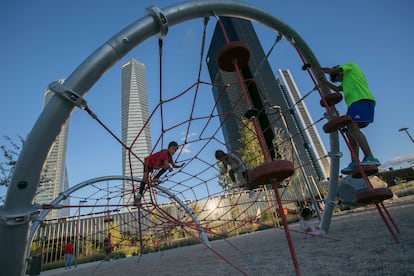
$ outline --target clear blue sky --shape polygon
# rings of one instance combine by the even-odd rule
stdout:
[[[412,14],[414,4],[411,0],[399,1],[355,0],[341,1],[323,0],[319,1],[299,0],[281,1],[253,0],[245,1],[265,10],[282,20],[298,32],[305,40],[323,66],[332,66],[350,61],[358,63],[365,73],[371,88],[377,99],[375,123],[364,130],[375,154],[387,168],[397,159],[414,158],[414,145],[406,134],[398,131],[402,127],[412,127],[408,130],[414,134],[413,114],[414,92],[411,84],[414,61],[412,28],[414,21]],[[14,138],[18,135],[25,137],[30,131],[42,109],[44,91],[49,83],[57,79],[66,78],[86,58],[107,40],[131,23],[144,16],[145,8],[153,5],[162,8],[181,1],[146,1],[126,0],[114,1],[70,0],[63,1],[50,0],[28,1],[0,1],[1,58],[0,67],[1,106],[0,111],[0,135],[7,135]],[[92,120],[82,111],[76,110],[71,117],[67,164],[71,185],[102,175],[121,174],[120,148],[97,123]],[[91,90],[86,97],[90,107],[120,136],[120,66],[132,57],[146,64],[149,97],[158,89],[158,73],[157,40],[153,38],[143,43],[108,71]],[[165,80],[169,88],[183,89],[196,80],[195,72],[198,68],[202,22],[198,20],[172,27],[165,39],[164,62],[166,66]],[[313,88],[305,73],[301,71],[299,58],[286,42],[282,42],[275,47],[270,59],[273,69],[290,69],[303,95]],[[276,35],[270,30],[256,26],[265,51],[269,51]],[[319,105],[319,98],[310,97],[307,104],[315,121],[322,116],[323,110]],[[168,64],[172,65],[183,64],[179,70],[168,72]],[[342,146],[344,154],[342,166],[349,162],[348,151]],[[210,37],[215,23],[213,18],[209,23],[208,37]],[[321,131],[322,137],[328,147],[328,136]],[[192,62],[191,72],[183,62]],[[344,103],[337,108],[343,113],[345,109]],[[111,162],[98,162],[110,156]],[[204,80],[210,81],[205,68]],[[395,169],[408,164],[395,164]]]

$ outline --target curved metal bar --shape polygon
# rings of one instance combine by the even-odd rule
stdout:
[[[130,181],[133,179],[127,175],[127,177],[119,176],[104,176],[87,180],[76,185],[63,192],[48,205],[54,206],[58,205],[61,201],[66,199],[69,195],[78,190],[86,186],[96,183],[104,181],[117,180],[123,180]],[[171,199],[177,202],[188,214],[193,220],[196,225],[197,225],[200,236],[201,239],[206,246],[210,247],[210,243],[204,230],[201,226],[200,222],[189,207],[182,201],[172,193],[166,189],[158,185],[155,188],[165,194]],[[29,257],[30,245],[33,239],[35,233],[40,225],[51,210],[52,209],[44,209],[41,213],[38,219],[37,219],[32,223],[29,236],[27,249],[26,250],[26,256]],[[142,180],[134,177],[134,181],[140,182]]]
[[[72,101],[55,95],[44,108],[27,138],[16,165],[10,184],[4,206],[0,210],[0,266],[6,275],[23,275],[25,270],[25,247],[27,246],[30,223],[33,218],[33,200],[38,186],[42,168],[51,147],[65,121],[69,118],[75,107]],[[64,82],[64,86],[77,93],[80,97],[84,97],[89,90],[103,74],[130,51],[148,38],[165,31],[165,26],[160,26],[158,17],[148,14],[125,28],[110,39],[89,56]],[[296,44],[301,50],[305,62],[318,66],[318,61],[303,39],[292,29],[286,24],[265,11],[253,6],[239,1],[221,0],[207,0],[205,1],[186,2],[171,6],[161,10],[170,27],[186,21],[198,18],[213,16],[229,16],[242,18],[260,23],[276,31],[289,41]],[[331,151],[336,152],[338,148]]]

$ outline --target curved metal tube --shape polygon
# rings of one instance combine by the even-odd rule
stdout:
[[[52,205],[50,206],[58,205],[61,201],[66,199],[69,195],[78,190],[86,186],[96,183],[104,181],[113,180],[126,180],[131,182],[132,178],[128,176],[127,177],[119,176],[104,176],[87,180],[76,185],[63,192],[48,205]],[[210,243],[204,230],[201,226],[200,222],[189,207],[182,201],[172,193],[166,189],[160,186],[153,186],[158,190],[165,194],[170,198],[179,204],[192,219],[197,226],[199,231],[200,237],[203,242],[206,246],[210,247]],[[33,222],[31,226],[29,235],[28,244],[26,251],[26,256],[29,257],[30,245],[35,233],[40,225],[51,210],[52,209],[44,209],[41,213],[38,219]],[[134,181],[140,182],[142,180],[134,177]]]

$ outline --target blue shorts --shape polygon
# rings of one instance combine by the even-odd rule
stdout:
[[[347,114],[351,116],[353,122],[357,122],[360,128],[363,128],[367,126],[374,121],[374,116],[375,102],[371,100],[361,100],[351,104],[348,109]]]

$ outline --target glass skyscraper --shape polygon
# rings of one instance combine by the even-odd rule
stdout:
[[[318,174],[321,179],[325,179],[329,178],[330,166],[329,158],[326,158],[327,152],[325,147],[315,126],[310,114],[304,101],[301,102],[302,96],[290,71],[290,70],[279,69],[279,74],[283,82],[284,91],[287,97],[289,97],[292,103],[297,103],[292,107],[297,115],[294,121],[298,124],[298,128],[303,130],[306,129],[303,133],[303,139],[305,140],[306,148],[311,158],[312,162],[315,162],[315,169],[318,170]]]
[[[128,150],[122,147],[122,171],[124,176],[131,176],[131,169],[132,167],[133,176],[140,179],[143,177],[143,159],[151,153],[151,139],[149,122],[147,125],[148,115],[148,104],[145,65],[134,59],[132,59],[122,65],[121,72],[121,92],[122,94],[121,99],[122,121],[121,125],[122,129],[122,140],[124,144],[128,146],[134,155],[130,155]],[[124,198],[124,203],[131,202],[132,193],[127,193]],[[124,182],[124,191],[131,191],[132,187],[129,182]],[[136,189],[139,187],[139,183],[134,183]],[[137,159],[134,154],[139,157],[141,160]]]
[[[60,133],[57,137],[47,158],[42,171],[41,176],[40,185],[35,196],[35,202],[41,204],[48,204],[56,198],[62,192],[68,189],[69,185],[66,164],[67,141],[68,137],[68,128],[69,124],[68,121],[62,126]],[[52,218],[56,217],[69,215],[69,208],[64,208],[62,209],[54,209],[49,213],[48,218]],[[54,95],[54,92],[47,90],[44,97],[44,107]],[[69,205],[69,199],[62,202],[63,205]],[[63,79],[58,82],[63,82]]]

